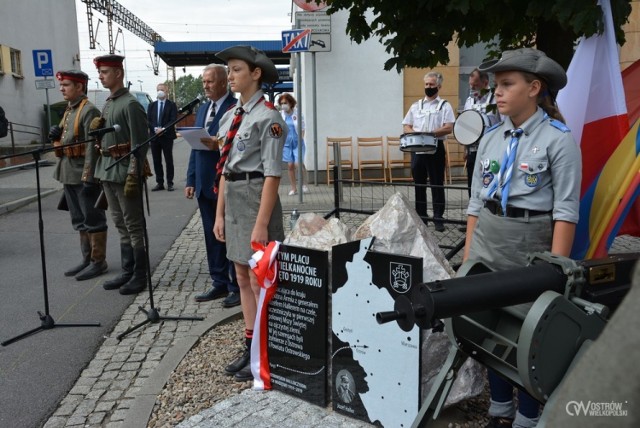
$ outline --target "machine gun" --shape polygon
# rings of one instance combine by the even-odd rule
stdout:
[[[394,321],[406,332],[416,325],[423,329],[441,329],[444,321],[444,328],[453,344],[448,357],[413,423],[413,427],[426,426],[429,421],[437,418],[460,368],[466,357],[470,356],[526,391],[543,404],[548,401],[571,365],[598,336],[605,326],[610,315],[618,306],[631,286],[632,270],[640,254],[615,255],[604,259],[576,261],[545,252],[529,255],[529,266],[506,271],[493,272],[481,263],[464,262],[456,278],[420,284],[413,287],[407,295],[396,297],[394,311],[376,313],[376,318],[379,324]]]

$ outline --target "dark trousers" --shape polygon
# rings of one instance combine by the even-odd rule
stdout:
[[[502,378],[492,370],[488,370],[488,378],[490,386],[490,395],[492,400],[497,402],[504,403],[511,402],[513,399],[513,388],[512,384]],[[518,389],[518,412],[530,419],[536,419],[539,415],[540,407],[540,403],[523,390]]]
[[[467,166],[466,164],[469,192],[469,196],[471,196],[471,188],[472,180],[474,169],[477,153],[477,151],[472,151],[474,152],[467,152]]]
[[[439,140],[436,152],[433,154],[411,154],[411,166],[413,179],[416,184],[426,185],[428,181],[431,186],[431,192],[433,204],[433,218],[443,218],[445,207],[445,192],[443,187],[444,183],[445,163],[445,150],[443,141]],[[425,186],[415,186],[415,192],[416,212],[422,217],[427,217],[427,198]]]
[[[83,185],[85,184],[71,185],[65,184],[63,187],[71,218],[72,226],[75,230],[81,232],[96,233],[106,231],[108,227],[107,224],[105,211],[94,208],[95,203],[99,195],[101,190],[99,185]]]
[[[166,174],[167,184],[173,186],[174,170],[173,155],[172,151],[173,147],[173,140],[165,138],[160,138],[150,143],[156,180],[157,184],[164,185],[164,173],[162,161],[162,156],[164,155],[166,166]]]
[[[205,240],[207,257],[210,275],[213,281],[213,288],[225,288],[230,292],[239,292],[234,266],[227,258],[226,253],[226,245],[215,238],[213,232],[213,226],[215,221],[216,207],[216,200],[210,199],[202,196],[197,199],[202,221]]]

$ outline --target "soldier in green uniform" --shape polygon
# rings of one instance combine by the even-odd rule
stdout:
[[[64,276],[75,276],[77,280],[86,280],[99,276],[107,270],[106,256],[107,226],[105,211],[94,207],[100,191],[99,185],[92,174],[97,159],[97,155],[92,143],[64,146],[70,144],[89,139],[89,131],[92,120],[100,115],[99,110],[89,102],[86,95],[88,79],[88,75],[78,70],[58,71],[56,77],[60,83],[60,90],[68,105],[61,122],[50,130],[49,137],[56,149],[55,154],[58,158],[53,177],[64,185],[64,194],[71,218],[72,226],[80,235],[81,250],[83,259],[80,264],[66,271]]]
[[[135,147],[146,141],[148,134],[147,118],[143,107],[124,85],[123,55],[107,55],[94,58],[101,84],[111,92],[103,109],[100,127],[112,127],[119,124],[119,130],[104,134],[98,144],[100,155],[95,168],[95,177],[101,179],[114,223],[120,236],[122,271],[120,275],[113,279],[104,283],[103,287],[108,290],[119,289],[120,294],[133,294],[144,290],[147,277],[147,259],[143,236],[144,214],[140,198],[140,191],[137,174],[138,163],[133,155],[107,170],[118,159]],[[146,159],[147,145],[138,152],[139,159]]]

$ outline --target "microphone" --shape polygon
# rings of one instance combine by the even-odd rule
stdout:
[[[195,105],[196,105],[202,101],[203,97],[200,93],[194,100],[190,102],[186,105],[180,108],[178,112],[179,114],[183,113],[187,111],[191,111]]]
[[[114,124],[113,126],[109,127],[96,129],[92,130],[89,132],[89,136],[96,136],[100,137],[104,135],[105,134],[113,132],[118,132],[121,130],[121,126],[118,124]]]

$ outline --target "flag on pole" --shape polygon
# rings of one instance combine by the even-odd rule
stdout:
[[[557,103],[576,141],[580,146],[583,164],[580,209],[580,218],[577,228],[571,257],[579,259],[585,258],[592,241],[597,240],[596,234],[599,225],[610,220],[607,216],[607,208],[613,204],[616,192],[624,180],[627,172],[609,168],[607,174],[603,174],[604,167],[629,130],[629,125],[620,70],[619,58],[609,0],[599,1],[603,14],[604,29],[603,34],[581,39],[567,72],[568,82],[566,87],[558,93]]]

